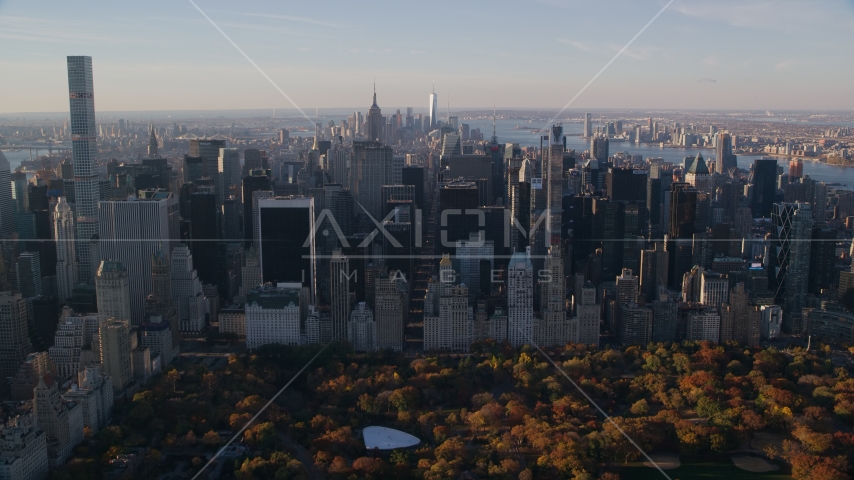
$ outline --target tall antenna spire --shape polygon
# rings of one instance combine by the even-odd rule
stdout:
[[[377,105],[376,98],[376,85],[375,78],[374,76],[373,89],[373,105],[375,106]]]

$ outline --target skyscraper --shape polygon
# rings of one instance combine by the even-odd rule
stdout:
[[[609,157],[609,141],[606,135],[597,134],[597,135],[591,137],[591,144],[590,151],[591,157],[597,159],[599,162],[600,166],[607,162]]]
[[[171,284],[171,263],[169,258],[161,248],[151,258],[152,280],[152,292],[146,301],[146,318],[150,314],[161,315],[167,320],[172,320],[173,310]]]
[[[352,156],[352,149],[345,147],[337,141],[327,153],[327,157],[332,179],[333,182],[349,188],[349,173]]]
[[[592,132],[591,113],[584,113],[583,138],[589,138],[592,136]]]
[[[561,240],[563,185],[563,155],[565,150],[562,126],[552,125],[550,129],[548,152],[544,154],[544,162],[543,169],[545,176],[544,182],[547,190],[546,195],[547,200],[546,207],[548,214],[548,220],[546,240],[548,245],[559,245]]]
[[[576,291],[575,297],[576,305],[577,331],[577,343],[588,345],[594,345],[598,347],[599,343],[600,326],[601,306],[597,303],[596,294],[596,287],[589,281],[585,281],[581,286],[580,291]]]
[[[147,149],[148,157],[151,158],[158,158],[158,142],[156,136],[155,129],[152,123],[149,126],[149,140]]]
[[[16,263],[16,273],[18,290],[24,298],[32,298],[42,295],[41,263],[39,252],[32,252],[28,251],[20,254]]]
[[[205,159],[201,157],[195,156],[184,155],[183,162],[183,181],[186,183],[195,182],[205,177]]]
[[[151,256],[159,250],[170,251],[178,236],[178,201],[171,192],[157,192],[149,198],[131,199],[127,201],[115,201],[101,202],[99,210],[100,242],[100,259],[109,261],[118,260],[127,268],[130,284],[131,317],[129,319],[134,326],[139,325],[144,319],[144,300],[152,291]]]
[[[618,305],[636,302],[639,289],[639,282],[638,277],[632,274],[632,270],[624,268],[623,267],[621,275],[616,277],[617,301]]]
[[[751,206],[754,218],[770,218],[772,211],[772,207],[775,201],[776,193],[777,161],[773,159],[758,159],[754,161],[751,177],[751,183],[753,187]]]
[[[249,175],[242,178],[242,192],[243,218],[245,246],[247,249],[252,244],[255,227],[255,219],[253,215],[253,211],[257,211],[253,199],[253,193],[257,191],[272,191],[272,185],[269,177],[258,170],[249,171]]]
[[[131,316],[130,288],[127,270],[121,262],[105,260],[101,262],[95,281],[96,287],[98,313],[99,321],[104,321],[110,318],[121,320],[129,320]]]
[[[20,294],[14,294],[10,292],[0,292],[0,332],[4,332],[0,336],[0,374],[3,378],[15,376],[20,364],[31,349],[30,339],[28,333],[27,307],[26,302]]]
[[[374,279],[375,298],[374,303],[374,316],[377,331],[376,342],[378,349],[391,349],[395,351],[401,351],[403,347],[404,335],[404,329],[408,315],[408,304],[405,291],[397,278],[397,272],[393,270],[386,275],[382,275]]]
[[[670,205],[668,231],[668,240],[665,245],[669,253],[669,279],[671,288],[678,288],[683,276],[692,266],[692,243],[697,213],[697,200],[698,192],[693,187],[686,183],[673,183],[670,188]]]
[[[99,259],[92,259],[90,251],[90,239],[99,233],[98,220],[98,202],[100,198],[99,190],[98,171],[95,164],[98,155],[94,100],[92,61],[90,56],[68,56],[67,61],[69,92],[73,167],[74,173],[75,207],[77,218],[77,243],[78,261],[80,265],[80,280],[84,282],[92,282],[93,266]]]
[[[377,339],[376,324],[371,310],[367,308],[365,302],[360,302],[356,310],[353,311],[346,325],[346,338],[356,352],[367,351],[374,351],[378,348],[376,343]]]
[[[725,175],[728,174],[730,168],[737,167],[737,159],[732,150],[732,136],[728,133],[721,132],[717,134],[716,153],[716,163],[715,167],[716,173]]]
[[[172,300],[177,311],[179,327],[182,334],[189,336],[199,336],[203,331],[205,327],[206,302],[197,272],[193,267],[193,257],[186,245],[177,246],[172,252],[171,261],[171,286]]]
[[[435,86],[433,92],[429,96],[429,103],[428,107],[429,115],[429,127],[425,129],[427,134],[428,133],[433,130],[437,127],[437,104],[438,100],[435,91]]]
[[[59,198],[59,200],[55,208],[54,221],[54,237],[56,241],[57,255],[57,263],[56,267],[59,301],[63,303],[72,297],[72,289],[79,281],[79,270],[74,239],[75,235],[75,225],[73,213],[64,196]]]
[[[393,163],[393,152],[391,148],[380,143],[371,141],[372,142],[354,142],[354,156],[350,171],[350,183],[352,196],[357,203],[357,213],[365,211],[379,221],[383,218],[381,200],[381,185],[393,185],[391,176],[393,172],[390,167]]]
[[[133,380],[132,367],[132,345],[131,334],[128,321],[110,317],[99,324],[99,332],[100,350],[101,356],[100,360],[106,374],[112,378],[113,387],[115,391],[120,392],[126,388]]]
[[[342,340],[348,337],[347,333],[348,325],[347,323],[350,318],[350,302],[349,289],[350,275],[349,258],[341,254],[341,250],[335,250],[330,261],[330,296],[332,328],[332,336],[333,340]],[[371,312],[371,322],[373,322],[373,315]]]
[[[430,282],[428,288],[430,298],[427,302],[424,320],[424,351],[431,351],[442,350],[451,351],[468,352],[473,339],[473,320],[469,306],[469,294],[467,286],[458,284],[459,278],[454,270],[449,256],[444,255],[440,263],[440,282]]]
[[[266,151],[258,150],[258,149],[244,149],[244,162],[242,174],[241,176],[244,177],[250,175],[252,170],[259,169],[265,170],[269,168],[268,160],[266,155]]]
[[[207,176],[212,178],[216,177],[219,170],[218,165],[219,152],[221,148],[226,148],[226,140],[206,139],[191,139],[189,146],[189,157],[199,157],[203,159],[202,168],[202,176]]]
[[[12,195],[11,186],[11,178],[10,165],[4,154],[0,150],[0,239],[5,239],[9,237],[14,230],[14,216]]]
[[[704,271],[700,275],[700,289],[699,302],[704,305],[717,308],[722,304],[728,301],[729,282],[727,275]]]
[[[694,187],[699,192],[709,193],[714,191],[714,186],[713,181],[705,161],[703,158],[701,153],[698,153],[696,157],[687,170],[685,174],[685,181]]]
[[[550,246],[544,266],[545,275],[540,274],[541,308],[541,318],[538,327],[534,331],[535,342],[541,346],[562,346],[571,340],[567,318],[566,303],[566,278],[564,274],[564,264],[561,252],[561,248],[558,244]]]
[[[189,246],[197,265],[198,274],[202,282],[216,284],[220,283],[218,277],[218,241],[221,237],[217,222],[216,195],[210,192],[197,192],[190,195],[190,212],[189,216],[190,232],[190,239]],[[227,241],[236,241],[232,237]]]
[[[236,148],[220,148],[217,159],[218,177],[219,183],[218,188],[219,202],[222,203],[231,196],[235,196],[239,200],[241,193],[237,191],[241,184],[241,169],[239,153]]]
[[[508,340],[515,348],[531,342],[533,333],[533,267],[528,254],[519,252],[512,255],[508,268]]]
[[[246,295],[254,289],[262,284],[262,279],[260,263],[257,253],[254,246],[250,246],[244,258],[244,262],[241,269],[242,282],[241,283],[239,297],[241,302],[245,301]]]
[[[262,269],[262,278],[264,282],[279,283],[295,283],[309,288],[313,300],[316,293],[315,280],[316,276],[315,229],[314,199],[301,197],[262,198],[258,202],[259,209],[260,243],[259,256]]]
[[[385,128],[385,123],[380,108],[377,104],[376,97],[376,91],[374,85],[373,102],[366,117],[367,131],[367,139],[371,141],[383,143],[385,140],[384,132]]]
[[[812,230],[813,220],[810,204],[798,203],[778,203],[773,205],[771,218],[773,227],[772,248],[773,266],[772,274],[776,289],[775,297],[776,303],[784,307],[784,328],[790,333],[799,334],[805,326],[800,321],[801,309],[805,307],[808,287]]]

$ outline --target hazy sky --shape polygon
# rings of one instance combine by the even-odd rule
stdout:
[[[321,2],[196,0],[199,6],[301,107],[369,107],[374,76],[381,108],[413,106],[423,111],[434,79],[441,109],[452,107],[561,108],[666,4],[666,0],[423,1]],[[854,0],[678,0],[573,104],[572,108],[853,109],[854,103],[852,48],[854,44]],[[291,106],[187,0],[110,1],[106,0],[0,1],[0,112],[68,111],[65,55],[92,55],[98,111],[259,108],[286,108]]]

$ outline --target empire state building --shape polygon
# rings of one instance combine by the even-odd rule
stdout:
[[[366,134],[368,141],[384,142],[384,120],[380,108],[377,104],[376,97],[376,91],[374,85],[373,103],[368,112],[366,117],[367,135]]]

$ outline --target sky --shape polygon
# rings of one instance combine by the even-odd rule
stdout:
[[[485,107],[559,109],[566,104],[667,4],[667,0],[428,1],[313,2],[193,0],[295,103],[308,112],[316,108],[356,107],[366,111],[371,102],[372,82],[376,79],[378,102],[384,108],[414,107],[423,112],[434,81],[441,110]],[[676,0],[571,104],[571,109],[616,108],[778,110],[854,110],[852,46],[854,42],[854,0]],[[97,110],[116,111],[293,108],[292,104],[187,0],[147,0],[143,2],[118,2],[106,0],[0,1],[0,113],[68,111],[66,55],[92,55]]]

